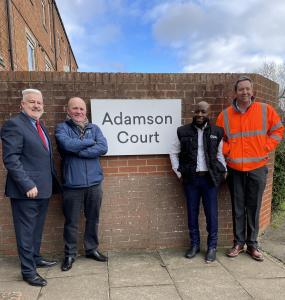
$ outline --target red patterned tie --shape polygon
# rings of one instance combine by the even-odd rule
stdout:
[[[39,120],[36,120],[36,125],[39,135],[41,139],[44,144],[45,148],[48,149],[47,143],[42,129],[40,124]]]

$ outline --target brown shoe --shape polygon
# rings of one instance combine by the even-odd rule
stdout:
[[[244,246],[242,245],[237,244],[230,249],[228,251],[226,254],[227,256],[232,258],[237,257],[240,253],[244,251]]]
[[[262,262],[264,259],[263,255],[258,248],[256,248],[248,246],[246,251],[254,260]]]

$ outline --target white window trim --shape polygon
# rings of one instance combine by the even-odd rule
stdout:
[[[4,60],[1,54],[0,55],[0,65],[4,67],[5,67],[4,62]]]
[[[48,15],[47,13],[49,32],[49,40],[51,48],[52,48],[52,34],[51,19],[50,6],[48,2],[47,9],[47,11]]]
[[[41,6],[42,22],[44,27],[46,28],[46,22],[47,24],[46,20],[47,22],[46,18],[47,20],[46,9],[46,2],[45,0],[41,0]]]
[[[53,71],[53,68],[51,63],[47,56],[45,56],[45,71]]]
[[[36,70],[36,52],[35,54],[36,46],[36,41],[32,34],[27,30],[26,31],[27,48],[28,67],[29,71],[33,71]],[[29,54],[29,47],[33,49],[33,64],[32,69],[30,69]]]
[[[61,57],[61,43],[60,39],[61,41],[61,36],[58,30],[57,33],[57,37],[56,41],[57,45],[57,56],[58,58]]]

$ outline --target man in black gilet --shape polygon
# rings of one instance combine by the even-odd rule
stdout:
[[[226,165],[222,151],[222,140],[224,132],[222,128],[211,124],[208,117],[210,109],[210,105],[207,102],[203,101],[196,105],[192,123],[179,127],[177,131],[177,138],[174,142],[171,150],[170,157],[173,169],[179,179],[181,178],[183,183],[187,202],[188,218],[188,224],[191,246],[187,251],[185,255],[186,258],[193,258],[200,250],[199,213],[200,201],[201,197],[206,218],[208,236],[207,243],[207,250],[205,258],[206,262],[211,262],[216,259],[216,255],[218,228],[218,216],[217,197],[218,187],[225,175],[226,169]]]

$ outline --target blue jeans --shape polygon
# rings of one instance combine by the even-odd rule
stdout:
[[[208,236],[207,243],[208,249],[212,249],[217,247],[218,225],[218,216],[217,197],[217,193],[218,189],[212,184],[210,179],[208,175],[202,176],[196,175],[193,179],[191,183],[185,184],[184,188],[187,201],[188,221],[188,226],[191,243],[192,246],[200,246],[199,216],[200,202],[201,197],[202,199],[203,206],[206,219]]]

